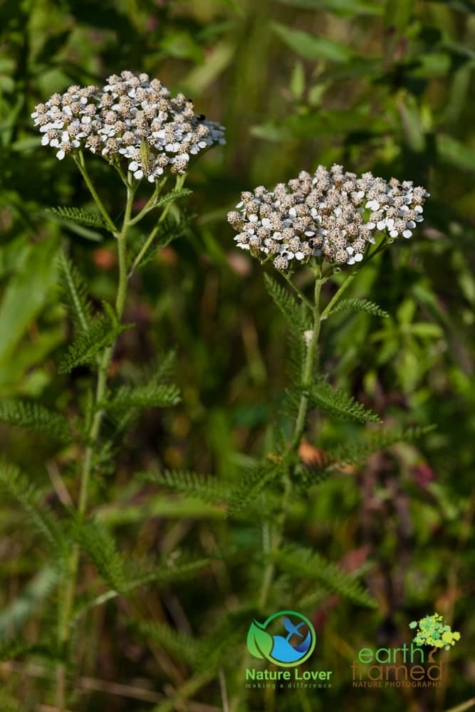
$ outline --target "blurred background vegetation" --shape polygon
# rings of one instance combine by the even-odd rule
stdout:
[[[113,529],[129,554],[155,552],[165,555],[180,546],[200,557],[235,550],[234,567],[219,565],[180,587],[137,595],[132,603],[121,600],[98,608],[83,620],[77,709],[91,711],[158,710],[162,694],[171,695],[191,677],[190,668],[157,642],[150,652],[135,621],[165,621],[183,633],[206,634],[256,584],[239,549],[255,537],[252,527],[224,525],[217,511],[136,480],[134,472],[166,467],[208,473],[226,483],[235,482],[243,465],[264,454],[266,429],[286,388],[286,325],[265,291],[261,266],[235,248],[225,214],[238,202],[240,191],[287,180],[299,172],[336,162],[351,171],[412,180],[430,189],[425,222],[410,241],[397,240],[389,251],[362,270],[350,293],[372,299],[392,315],[387,321],[365,314],[340,318],[324,330],[321,359],[331,378],[376,410],[388,425],[436,424],[437,428],[415,445],[398,445],[319,487],[307,500],[293,503],[288,527],[294,537],[350,571],[367,565],[365,584],[379,605],[373,612],[332,597],[323,598],[311,615],[319,636],[314,667],[333,670],[333,687],[326,691],[248,697],[248,710],[325,710],[329,705],[358,710],[441,710],[467,701],[475,685],[473,604],[475,555],[473,478],[475,426],[474,343],[475,265],[475,4],[467,0],[1,0],[0,15],[0,397],[24,396],[73,410],[86,372],[58,377],[56,363],[70,335],[58,293],[54,254],[62,240],[88,277],[96,300],[112,298],[115,275],[114,247],[98,231],[67,227],[46,212],[51,206],[88,206],[91,200],[72,161],[58,162],[51,150],[43,148],[29,116],[36,104],[70,85],[98,83],[123,69],[146,72],[194,99],[196,111],[227,126],[227,146],[209,152],[189,176],[191,221],[187,235],[167,248],[133,281],[126,319],[138,327],[122,336],[114,367],[130,371],[154,364],[160,353],[176,348],[182,404],[164,413],[152,411],[142,418],[112,473],[95,487],[98,516]],[[447,673],[438,690],[354,690],[349,665],[360,647],[396,646],[408,640],[407,623],[436,610],[463,636],[444,661]],[[32,641],[49,615],[54,580],[34,533],[22,527],[23,515],[5,498],[0,505],[0,638],[23,634]],[[62,482],[74,493],[74,480],[67,477],[79,453],[11,427],[0,427],[1,452],[33,473],[53,509],[69,499]],[[51,710],[49,669],[20,660],[0,666],[3,709],[17,709],[13,700],[21,700],[28,710]],[[204,679],[188,701],[166,709],[222,710],[219,681]],[[91,170],[114,217],[124,203],[103,161],[91,159]],[[354,426],[316,419],[320,450],[355,436]],[[281,607],[277,590],[268,615]]]

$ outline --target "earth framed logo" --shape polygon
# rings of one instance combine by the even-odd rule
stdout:
[[[247,637],[247,647],[250,654],[259,659],[264,659],[280,667],[289,668],[296,667],[309,659],[315,649],[316,641],[315,629],[309,619],[302,614],[295,611],[285,610],[273,614],[262,623],[254,620],[249,629]],[[280,634],[285,631],[285,635]]]

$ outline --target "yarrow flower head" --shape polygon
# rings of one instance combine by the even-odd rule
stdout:
[[[193,102],[181,94],[172,98],[169,90],[157,79],[150,80],[148,75],[144,73],[137,75],[129,71],[123,71],[120,76],[111,75],[104,87],[90,86],[86,87],[70,86],[64,94],[55,94],[44,104],[39,104],[31,116],[43,135],[41,143],[57,149],[56,155],[59,160],[79,149],[85,149],[103,156],[111,162],[124,159],[136,179],[146,178],[151,182],[156,181],[168,167],[172,173],[182,174],[187,171],[190,158],[217,143],[224,144],[224,126],[194,113]]]
[[[355,173],[344,172],[342,166],[335,165],[329,170],[319,165],[313,176],[304,171],[296,178],[276,186],[272,192],[261,186],[250,192],[243,192],[236,211],[228,213],[228,221],[238,233],[235,239],[237,245],[262,261],[272,259],[275,267],[282,271],[294,268],[296,264],[309,262],[312,256],[328,263],[352,265],[362,261],[367,245],[376,242],[375,233],[384,233],[392,239],[402,236],[409,239],[417,223],[423,221],[423,205],[428,194],[423,187],[414,187],[411,181],[400,182],[394,178],[389,181],[375,177],[369,172],[358,178]]]

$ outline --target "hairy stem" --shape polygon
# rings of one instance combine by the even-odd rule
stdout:
[[[104,413],[103,409],[98,408],[99,403],[103,402],[107,389],[107,380],[109,368],[116,342],[105,348],[99,358],[97,378],[94,399],[94,414],[87,435],[87,446],[85,452],[81,471],[80,490],[77,512],[79,520],[83,519],[87,511],[89,490],[93,460],[99,436]],[[69,644],[71,632],[71,626],[79,565],[79,545],[74,544],[67,567],[64,601],[60,613],[58,627],[58,642],[61,653],[67,660],[67,649]],[[125,305],[127,284],[127,263],[126,246],[127,234],[130,224],[135,189],[130,179],[127,186],[127,200],[123,223],[121,231],[114,233],[118,243],[119,275],[115,307],[118,321],[121,321]],[[66,708],[67,687],[66,668],[62,663],[58,668],[57,675],[56,700],[59,712],[64,712]],[[97,199],[97,194],[89,179],[87,184],[100,210],[102,205]]]

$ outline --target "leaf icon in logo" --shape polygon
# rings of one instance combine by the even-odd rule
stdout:
[[[268,659],[273,646],[273,638],[270,634],[266,632],[263,626],[254,620],[249,629],[247,640],[247,646],[249,651],[254,657],[262,659],[263,658]]]

